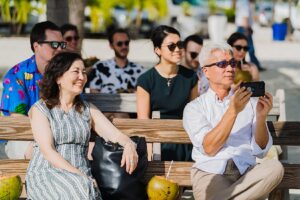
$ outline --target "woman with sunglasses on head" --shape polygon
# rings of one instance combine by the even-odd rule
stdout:
[[[239,69],[244,71],[248,71],[252,77],[252,81],[259,81],[260,78],[258,69],[254,63],[248,62],[245,60],[246,54],[249,49],[248,45],[247,38],[244,34],[237,32],[235,32],[228,38],[227,42],[233,49],[233,55],[234,59],[238,62],[238,67]]]
[[[76,26],[71,24],[63,24],[65,25],[61,26],[61,32],[65,41],[67,42],[67,49],[72,51],[76,51],[80,52],[79,46],[79,42],[80,36],[79,38],[78,30]]]
[[[171,27],[162,25],[156,28],[153,32],[151,38],[154,47],[154,51],[159,58],[159,62],[152,68],[143,74],[138,78],[137,89],[137,114],[139,119],[147,119],[151,118],[151,111],[160,111],[160,119],[182,119],[183,110],[186,104],[191,100],[197,97],[198,93],[197,88],[197,76],[195,72],[177,64],[181,61],[181,52],[183,48],[183,43],[180,39],[180,35],[178,31]],[[162,144],[162,160],[191,160],[191,148],[188,148],[187,145]]]

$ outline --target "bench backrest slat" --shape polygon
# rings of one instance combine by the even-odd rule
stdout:
[[[189,138],[184,129],[182,125],[182,120],[168,120],[164,119],[154,120],[123,119],[122,119],[114,119],[113,124],[123,132],[129,135],[135,135],[144,136],[148,142],[171,143],[190,143]],[[8,117],[0,116],[0,140],[33,140],[32,133],[28,117]],[[300,122],[268,122],[268,127],[273,137],[274,144],[287,145],[300,145]]]
[[[94,93],[86,93],[82,94],[82,96],[85,100],[90,102],[92,103],[103,112],[116,112],[135,113],[137,112],[136,105],[136,94],[134,93],[126,93],[114,94]],[[285,118],[285,97],[284,90],[280,89],[277,89],[275,97],[274,95],[273,103],[273,107],[269,113],[269,117],[271,118],[275,117],[276,119],[279,118],[282,122]]]
[[[15,117],[10,117],[0,116],[0,139],[3,140],[14,140],[29,141],[33,140],[33,136],[30,124],[29,118],[25,116]]]
[[[114,94],[94,93],[86,93],[82,95],[85,100],[92,103],[99,109],[103,112],[119,112],[132,113],[136,113],[136,97],[135,93],[126,93]]]
[[[189,138],[182,126],[182,120],[148,120],[126,119],[114,119],[113,123],[123,132],[129,135],[141,135],[145,136],[148,141],[151,142],[178,143],[190,143]],[[270,131],[273,137],[274,144],[289,145],[300,145],[300,122],[273,122],[269,121],[267,124]]]
[[[85,100],[90,102],[92,103],[103,112],[116,112],[135,113],[137,112],[136,107],[136,94],[132,93],[109,94],[98,93],[86,93],[82,95]],[[277,91],[277,93],[273,100],[273,107],[269,113],[269,117],[275,120],[276,120],[281,117],[279,116],[284,114],[286,113],[281,113],[280,109],[285,109],[283,105],[284,92],[283,90],[283,94]]]

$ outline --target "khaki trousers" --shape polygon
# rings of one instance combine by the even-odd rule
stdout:
[[[263,199],[267,198],[268,194],[279,184],[283,176],[284,172],[284,168],[278,160],[268,160],[256,165],[246,171],[248,172],[241,176],[237,168],[232,160],[229,160],[226,167],[225,171],[223,175],[208,173],[192,167],[191,175],[193,188],[193,193],[195,200],[225,200],[229,199],[240,200],[254,200]]]

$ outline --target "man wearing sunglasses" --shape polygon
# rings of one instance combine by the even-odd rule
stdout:
[[[111,59],[97,62],[93,66],[92,72],[89,77],[90,84],[90,88],[91,92],[112,93],[130,92],[134,92],[136,85],[137,79],[143,71],[143,69],[141,65],[134,63],[129,61],[127,57],[129,52],[129,48],[130,38],[128,33],[123,29],[117,29],[110,34],[108,38],[110,47],[115,52],[115,57]]]
[[[192,70],[196,72],[198,77],[198,91],[199,95],[200,95],[206,92],[208,88],[209,87],[207,78],[204,76],[199,63],[199,54],[203,45],[203,39],[198,35],[189,35],[184,41],[184,46],[182,60],[181,64],[185,67]]]
[[[78,30],[76,26],[72,24],[65,24],[60,27],[63,38],[67,43],[67,49],[73,51],[78,51],[80,54],[79,43],[79,37]]]
[[[45,67],[51,58],[62,49],[66,48],[66,44],[63,40],[59,27],[50,21],[44,21],[36,24],[33,28],[30,35],[30,42],[31,48],[34,54],[32,57],[19,63],[9,70],[3,79],[3,90],[0,108],[4,115],[27,115],[30,108],[39,98],[39,87],[38,83],[41,81]],[[11,158],[24,158],[23,155],[27,145],[20,145],[20,142],[9,141],[6,147],[6,153]],[[15,152],[15,150],[17,146],[18,152]]]
[[[227,44],[210,44],[203,47],[199,56],[199,60],[204,73],[209,81],[209,87],[208,91],[191,102],[185,108],[183,118],[183,125],[193,144],[192,158],[196,161],[191,170],[191,175],[193,187],[193,192],[195,199],[210,199],[214,200],[225,199],[265,199],[268,195],[280,182],[283,176],[283,168],[281,164],[278,160],[267,160],[257,164],[255,159],[264,157],[272,145],[272,138],[266,124],[267,116],[272,107],[272,95],[266,91],[265,96],[257,97],[251,97],[251,88],[241,87],[234,91],[231,90],[235,73],[236,63],[233,56],[231,47]]]

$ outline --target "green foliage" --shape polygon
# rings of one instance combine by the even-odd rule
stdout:
[[[208,6],[210,10],[210,14],[212,15],[217,14],[225,14],[229,22],[234,22],[235,16],[235,9],[231,7],[232,8],[224,8],[217,5],[216,0],[208,0]]]
[[[152,8],[156,10],[158,15],[156,16],[159,18],[166,16],[168,13],[168,8],[166,0],[151,0],[153,1],[148,0],[148,4],[150,5],[147,6],[147,5],[144,7],[147,11],[147,7],[148,7],[150,7],[152,4]]]
[[[28,11],[32,10],[32,6],[31,6],[29,1],[19,0],[15,0],[17,1],[14,1],[15,12],[13,13],[14,15],[13,19],[15,19],[15,23],[19,23],[24,24],[28,21],[28,16],[29,12]]]
[[[0,8],[1,14],[1,18],[6,22],[10,22],[14,24],[24,24],[28,22],[28,17],[31,12],[34,11],[38,12],[40,14],[46,11],[42,9],[37,6],[37,3],[41,3],[42,5],[46,5],[46,0],[0,0],[0,4],[1,10]],[[13,9],[10,8],[12,7]]]
[[[235,9],[231,8],[225,8],[224,11],[225,15],[227,16],[228,22],[234,22],[235,18]]]
[[[100,30],[102,26],[106,27],[112,23],[112,9],[117,6],[123,7],[125,9],[129,11],[136,10],[139,18],[140,16],[141,11],[147,11],[149,15],[149,18],[153,20],[157,18],[165,16],[167,13],[167,4],[166,0],[88,0],[87,2],[87,6],[89,6],[91,10],[91,16],[90,14],[92,26],[92,31],[96,32]]]
[[[190,10],[191,4],[189,2],[185,1],[180,4],[180,5],[182,8],[182,10],[185,15],[190,16],[191,15],[191,11]]]
[[[96,32],[100,30],[101,29],[101,25],[104,26],[105,26],[111,23],[111,8],[114,6],[115,0],[88,0],[87,2],[87,6],[90,7],[90,12],[91,26],[91,30],[92,32]]]
[[[210,14],[216,14],[218,10],[218,7],[215,0],[208,0],[208,6],[210,10]]]
[[[11,20],[10,5],[10,0],[0,0],[1,14],[1,18],[2,18],[4,22],[10,22]]]

